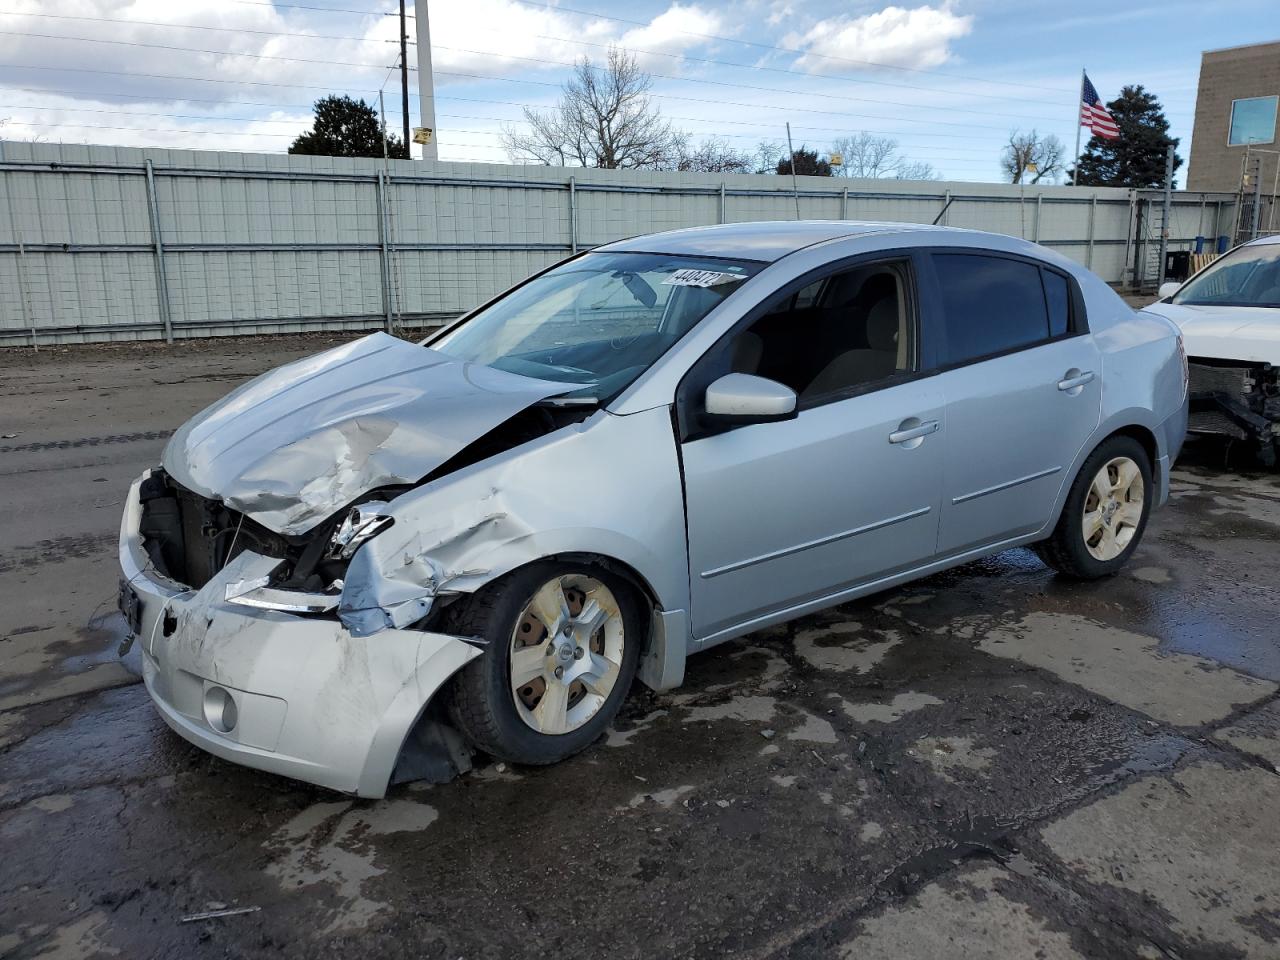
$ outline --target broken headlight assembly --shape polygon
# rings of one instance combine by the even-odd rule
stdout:
[[[336,565],[343,567],[363,544],[392,525],[394,520],[383,512],[389,507],[385,501],[368,501],[351,507],[324,543],[322,557],[316,558],[313,548],[304,550],[290,577],[283,579],[277,577],[284,565],[269,575],[230,583],[225,588],[224,598],[227,602],[246,607],[307,614],[327,613],[338,607],[344,583],[340,577],[334,577],[327,588],[320,590],[297,589],[299,581],[312,575],[314,568],[322,564],[327,568]]]

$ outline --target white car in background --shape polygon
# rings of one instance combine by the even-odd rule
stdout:
[[[1159,290],[1160,300],[1144,310],[1172,321],[1181,328],[1190,364],[1191,415],[1188,432],[1221,435],[1256,443],[1258,456],[1266,465],[1274,465],[1280,452],[1280,235],[1257,239],[1230,251],[1182,284],[1166,282]]]

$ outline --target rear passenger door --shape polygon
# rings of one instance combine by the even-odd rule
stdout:
[[[929,259],[933,270],[927,290],[933,331],[938,338],[945,411],[944,475],[938,547],[939,556],[955,555],[977,547],[1034,532],[1045,525],[1069,467],[1100,421],[1101,359],[1087,328],[1083,298],[1070,276],[1033,259],[982,252],[935,251]]]

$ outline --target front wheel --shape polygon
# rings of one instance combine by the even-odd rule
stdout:
[[[484,639],[485,653],[465,666],[452,683],[450,713],[461,732],[475,747],[508,762],[536,765],[554,763],[576,753],[600,736],[615,716],[630,687],[638,663],[644,621],[640,597],[628,582],[608,571],[584,564],[546,560],[515,571],[449,609],[449,631]]]
[[[1152,478],[1150,461],[1142,445],[1131,437],[1117,436],[1104,441],[1086,460],[1070,490],[1057,526],[1049,539],[1035,545],[1034,549],[1044,562],[1065,575],[1080,579],[1095,579],[1115,573],[1135,550],[1145,529],[1151,505]]]

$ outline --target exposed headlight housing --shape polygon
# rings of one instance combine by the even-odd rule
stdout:
[[[368,501],[351,508],[347,515],[332,536],[326,549],[326,558],[333,560],[349,560],[361,545],[393,524],[395,520],[383,512],[390,507],[385,501]]]

